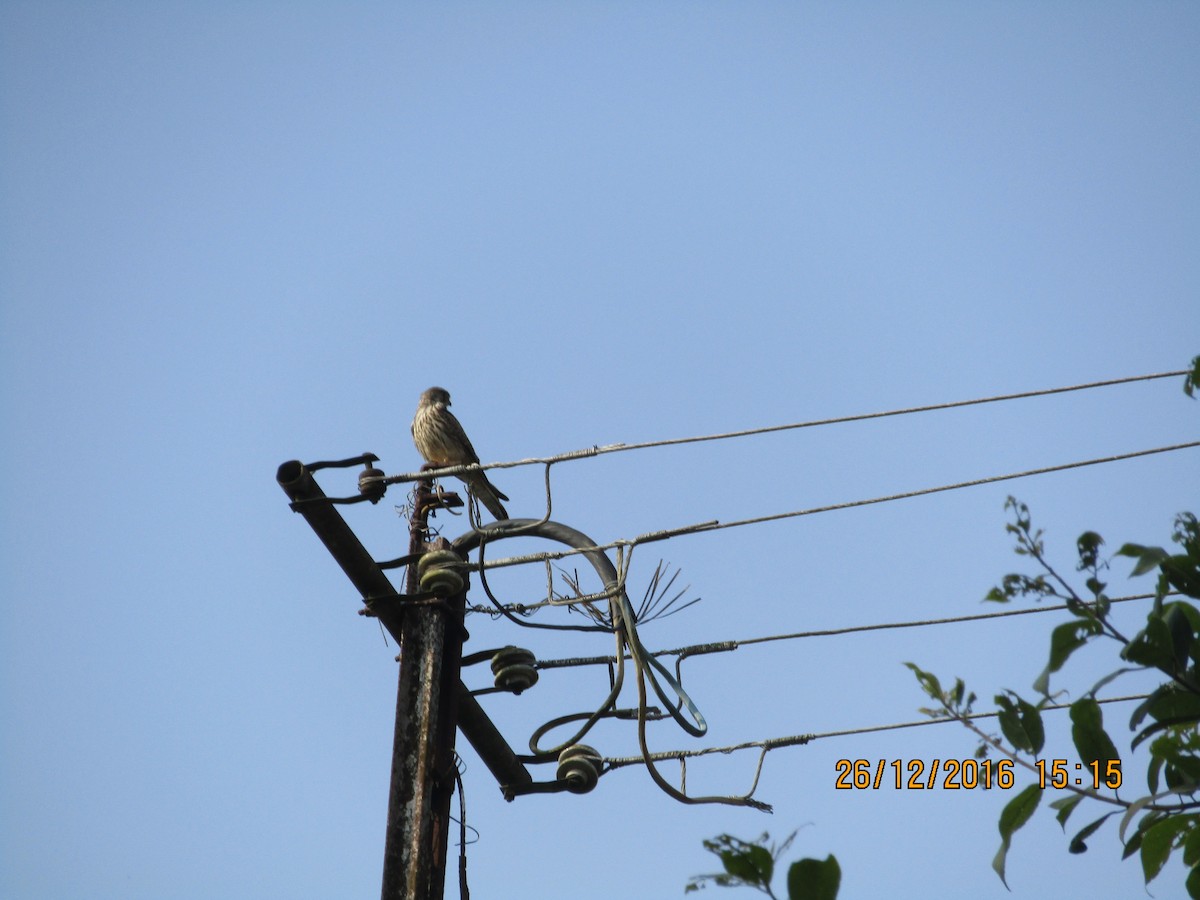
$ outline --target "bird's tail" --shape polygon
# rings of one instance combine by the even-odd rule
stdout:
[[[504,520],[509,518],[508,514],[501,501],[510,499],[497,489],[482,473],[478,473],[467,483],[472,492],[479,501],[497,520]]]

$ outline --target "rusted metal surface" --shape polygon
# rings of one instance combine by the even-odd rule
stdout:
[[[437,900],[441,899],[448,829],[439,825],[439,806],[448,814],[450,793],[438,787],[453,788],[453,686],[458,674],[447,670],[446,644],[459,644],[459,638],[448,634],[449,609],[428,604],[406,611],[403,624],[382,887],[383,900]],[[456,599],[460,609],[466,604],[462,594]],[[445,682],[451,678],[449,691]]]

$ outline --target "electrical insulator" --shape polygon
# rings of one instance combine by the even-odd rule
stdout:
[[[577,744],[566,748],[560,753],[557,771],[557,780],[565,782],[568,791],[579,794],[590,792],[597,784],[600,773],[601,757],[595,749],[587,745]]]
[[[359,474],[358,487],[360,494],[365,497],[373,504],[378,502],[385,495],[386,487],[383,481],[384,472],[368,463],[366,468]]]
[[[495,686],[499,689],[511,692],[518,695],[536,683],[539,676],[535,667],[536,657],[531,651],[513,646],[508,646],[494,653],[491,662],[491,669],[494,675]]]
[[[420,588],[422,592],[431,593],[439,597],[449,597],[461,592],[465,583],[462,572],[463,568],[463,561],[456,553],[446,550],[435,550],[423,555],[417,565]]]

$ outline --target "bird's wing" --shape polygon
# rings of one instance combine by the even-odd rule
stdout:
[[[479,463],[480,460],[472,444],[461,425],[453,413],[447,409],[443,411],[446,417],[448,427],[452,430],[455,440],[459,442],[466,451],[467,457],[464,464],[469,463]]]

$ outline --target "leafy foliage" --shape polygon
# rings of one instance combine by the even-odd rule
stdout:
[[[1200,523],[1191,512],[1178,515],[1172,537],[1182,552],[1125,543],[1114,556],[1134,559],[1131,577],[1157,574],[1153,603],[1142,630],[1128,638],[1113,625],[1104,577],[1111,562],[1103,558],[1104,539],[1096,532],[1084,532],[1076,542],[1077,569],[1084,587],[1080,591],[1047,561],[1042,531],[1034,528],[1028,506],[1010,497],[1006,505],[1014,520],[1006,528],[1016,539],[1016,554],[1030,558],[1040,570],[1036,575],[1009,574],[984,599],[1004,603],[1023,598],[1061,600],[1072,618],[1051,631],[1047,665],[1035,681],[1036,704],[1009,690],[994,697],[1001,736],[985,734],[969,717],[975,698],[958,678],[953,689],[943,690],[937,677],[908,662],[923,691],[937,703],[927,714],[958,719],[981,738],[980,753],[995,749],[1038,775],[1038,780],[1011,799],[1003,809],[998,825],[1002,843],[992,865],[1003,882],[1011,838],[1037,811],[1045,787],[1066,788],[1068,795],[1050,804],[1064,830],[1071,815],[1086,800],[1115,807],[1077,832],[1068,844],[1071,853],[1086,852],[1086,840],[1114,816],[1120,815],[1119,833],[1126,858],[1138,853],[1146,883],[1157,877],[1172,854],[1179,851],[1189,871],[1185,882],[1189,897],[1200,899],[1200,740],[1200,608]],[[1044,753],[1043,711],[1054,703],[1049,682],[1081,647],[1096,641],[1114,641],[1124,665],[1102,679],[1069,706],[1074,754],[1081,766],[1071,771],[1045,758],[1067,756],[1061,750]],[[1126,673],[1150,670],[1164,677],[1162,683],[1132,712],[1130,753],[1145,745],[1149,754],[1145,796],[1130,800],[1116,793],[1123,783],[1121,755],[1105,728],[1097,691]],[[1077,785],[1068,771],[1093,773],[1098,784]],[[1186,390],[1200,386],[1200,360],[1197,356]]]
[[[1185,379],[1183,391],[1190,397],[1194,397],[1195,390],[1200,387],[1200,355],[1193,358],[1191,364],[1192,368]]]
[[[789,848],[795,837],[795,832],[777,846],[769,843],[769,834],[765,833],[755,841],[747,841],[725,834],[704,842],[704,847],[720,859],[724,870],[720,873],[694,876],[685,888],[685,893],[699,890],[711,883],[724,887],[744,886],[755,888],[773,898],[777,896],[770,887],[778,859]],[[835,900],[840,884],[841,871],[835,857],[830,855],[824,860],[805,858],[793,863],[787,871],[788,900]]]
[[[1174,555],[1161,548],[1125,543],[1115,554],[1136,560],[1130,578],[1158,572],[1153,605],[1142,631],[1128,639],[1109,620],[1111,603],[1101,576],[1110,566],[1102,555],[1103,537],[1087,530],[1076,540],[1076,571],[1084,577],[1081,592],[1047,562],[1042,530],[1034,528],[1029,507],[1010,496],[1006,504],[1014,519],[1005,529],[1016,539],[1015,553],[1036,562],[1040,572],[1007,574],[984,598],[1000,604],[1023,598],[1060,600],[1073,618],[1052,630],[1047,664],[1032,686],[1041,698],[1034,704],[1008,689],[994,697],[1002,737],[984,733],[971,721],[976,697],[959,678],[946,690],[934,674],[906,662],[935,707],[920,710],[933,718],[955,718],[980,737],[979,758],[994,749],[1039,775],[1039,780],[1020,791],[1003,807],[998,824],[1002,844],[991,864],[1007,888],[1005,868],[1012,837],[1036,813],[1046,786],[1065,788],[1068,794],[1048,804],[1065,832],[1068,819],[1086,799],[1116,807],[1077,831],[1067,847],[1074,855],[1088,851],[1086,841],[1118,812],[1125,858],[1139,853],[1146,885],[1158,876],[1174,851],[1182,851],[1188,897],[1200,900],[1200,727],[1200,609],[1193,601],[1200,601],[1200,523],[1191,512],[1178,515],[1172,539],[1183,551]],[[1118,642],[1124,666],[1105,676],[1069,707],[1076,755],[1108,792],[1074,786],[1056,758],[1048,776],[1042,713],[1054,700],[1049,688],[1051,676],[1061,671],[1076,651],[1099,638]],[[1148,795],[1131,801],[1116,795],[1123,782],[1119,751],[1105,729],[1097,692],[1126,673],[1155,670],[1167,679],[1137,707],[1130,719],[1131,753],[1149,740]],[[771,885],[777,862],[795,838],[795,831],[780,846],[768,845],[769,834],[749,842],[724,834],[703,845],[721,860],[724,872],[692,877],[684,892],[698,891],[708,885],[754,887],[775,899]],[[832,854],[824,860],[801,859],[788,868],[788,900],[835,900],[840,885],[841,869]],[[1182,389],[1191,398],[1200,386],[1200,358],[1193,358]]]
[[[1002,844],[991,865],[1007,888],[1005,873],[1006,858],[1012,834],[1026,823],[1032,816],[1040,802],[1042,791],[1037,784],[1031,784],[1015,796],[1002,811],[998,825],[1002,840]]]

